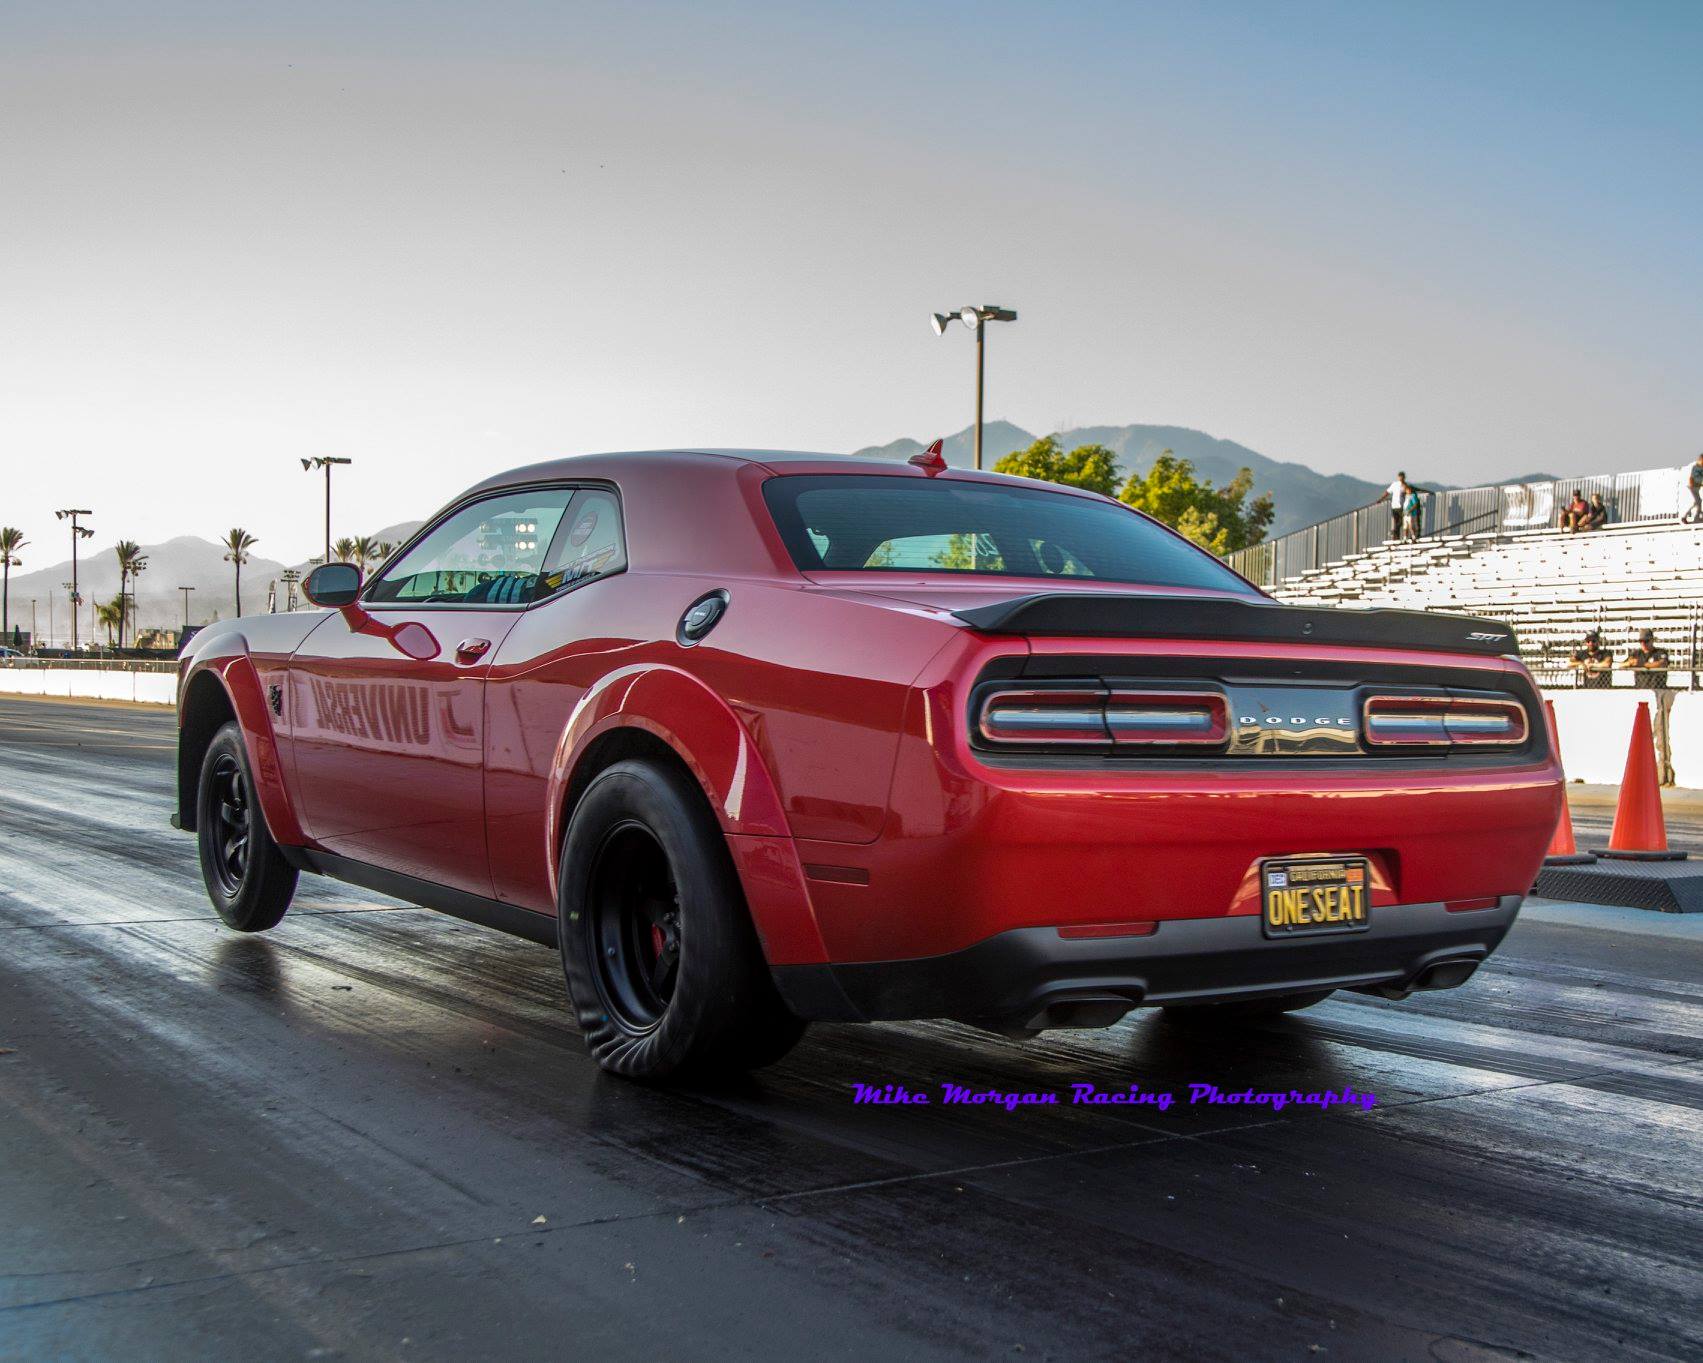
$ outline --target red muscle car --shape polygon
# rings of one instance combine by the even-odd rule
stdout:
[[[1015,1035],[1112,1023],[1140,1005],[1197,1018],[1292,1010],[1346,988],[1390,997],[1462,984],[1508,931],[1556,824],[1563,785],[1538,697],[1505,623],[1431,614],[1284,607],[1159,523],[1098,494],[947,467],[933,455],[892,463],[810,454],[669,451],[563,459],[489,478],[439,513],[365,583],[349,564],[316,568],[306,586],[319,610],[221,621],[188,644],[181,664],[178,826],[197,832],[208,893],[227,925],[256,932],[280,921],[302,871],[331,876],[559,947],[574,1009],[592,1054],[611,1071],[644,1078],[766,1064],[788,1051],[808,1020],[961,1019]]]

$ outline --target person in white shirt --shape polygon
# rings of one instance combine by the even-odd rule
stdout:
[[[1401,471],[1379,497],[1378,502],[1389,501],[1392,516],[1391,537],[1397,539],[1402,538],[1404,510],[1408,498],[1409,488],[1406,478],[1405,471]]]

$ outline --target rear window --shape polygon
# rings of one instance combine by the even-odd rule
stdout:
[[[1255,594],[1249,586],[1214,557],[1129,509],[1080,496],[1021,487],[874,475],[780,476],[763,483],[763,494],[796,566],[802,571],[917,572],[1064,578],[1213,589]]]

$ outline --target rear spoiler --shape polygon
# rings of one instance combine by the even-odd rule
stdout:
[[[1118,638],[1135,637],[1356,645],[1444,651],[1495,656],[1518,654],[1518,642],[1508,623],[1479,617],[1401,610],[1324,609],[1233,598],[1072,592],[1036,594],[954,612],[955,617],[982,632],[999,634]]]

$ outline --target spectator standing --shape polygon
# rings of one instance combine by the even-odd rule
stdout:
[[[1423,534],[1424,522],[1424,507],[1422,494],[1417,487],[1409,485],[1403,507],[1403,530],[1405,539],[1412,543]]]
[[[1665,689],[1667,685],[1667,670],[1670,664],[1669,653],[1657,645],[1653,630],[1645,628],[1640,635],[1639,646],[1630,651],[1625,665],[1634,672],[1636,685],[1649,689]]]
[[[1378,498],[1378,502],[1389,501],[1391,511],[1391,538],[1402,539],[1404,513],[1409,489],[1405,471],[1401,471]]]
[[[1576,533],[1586,529],[1590,508],[1580,490],[1575,490],[1571,499],[1561,514],[1559,525],[1563,532]]]
[[[1691,505],[1681,516],[1681,523],[1703,524],[1703,453],[1700,453],[1687,470],[1687,484]]]
[[[1586,689],[1600,689],[1612,686],[1613,655],[1603,645],[1600,630],[1591,630],[1586,635],[1580,648],[1573,653],[1572,662],[1579,674],[1579,686]]]

